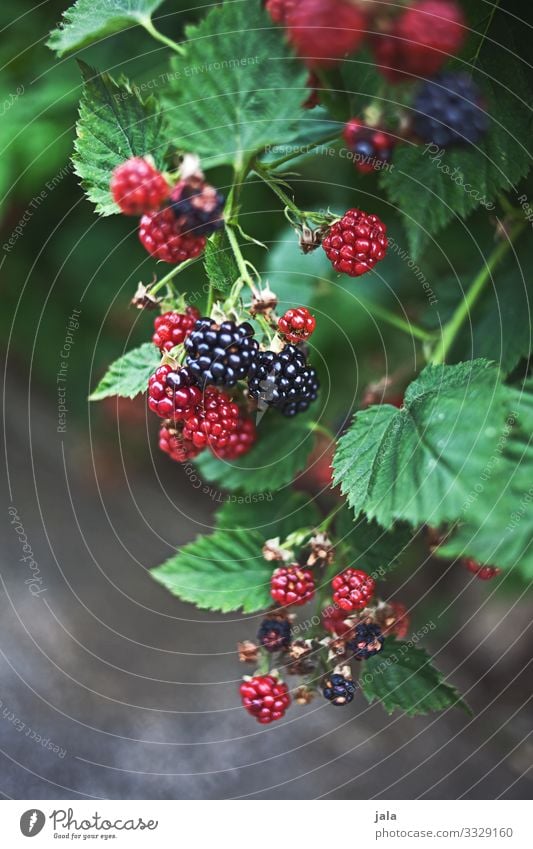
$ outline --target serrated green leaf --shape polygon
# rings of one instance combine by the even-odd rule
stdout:
[[[461,707],[470,713],[468,706],[462,700],[460,695],[454,687],[444,682],[442,673],[431,663],[431,658],[425,650],[415,647],[408,642],[398,641],[389,637],[385,641],[382,651],[365,662],[359,681],[362,691],[369,702],[380,701],[385,709],[390,714],[399,709],[410,716],[438,711],[453,706]]]
[[[334,482],[340,484],[357,518],[363,512],[389,529],[396,520],[404,520],[415,526],[426,523],[432,525],[459,519],[475,482],[479,481],[490,458],[497,449],[505,426],[508,401],[501,387],[498,370],[485,360],[476,360],[454,366],[428,366],[406,390],[403,408],[399,410],[389,405],[374,406],[357,414],[351,427],[339,442],[334,459]]]
[[[137,24],[144,24],[155,10],[162,4],[164,0],[104,0],[78,0],[63,13],[63,19],[58,27],[51,32],[47,45],[51,49],[60,57],[80,49],[108,36]]]
[[[224,294],[228,294],[233,284],[239,278],[240,274],[233,255],[230,244],[224,231],[219,231],[212,236],[207,242],[204,257],[204,265],[207,277],[218,293]]]
[[[292,491],[285,493],[249,493],[245,495],[228,495],[223,507],[216,515],[217,527],[232,530],[237,528],[256,532],[266,539],[278,537],[282,540],[295,530],[307,527],[312,528],[320,522],[319,510],[308,495]]]
[[[163,585],[173,594],[204,609],[228,612],[242,608],[243,613],[251,613],[268,607],[271,601],[270,592],[270,580],[272,573],[272,564],[263,559],[261,550],[264,540],[258,532],[247,530],[219,530],[212,534],[199,537],[160,566],[151,570],[152,577]]]
[[[481,206],[490,211],[499,192],[509,190],[528,173],[531,163],[529,149],[532,127],[531,112],[523,105],[531,101],[532,93],[519,62],[508,61],[513,52],[513,42],[502,13],[496,12],[491,30],[498,33],[497,39],[489,38],[484,41],[473,75],[481,87],[489,120],[489,129],[484,140],[475,147],[438,152],[426,145],[402,145],[395,151],[393,168],[381,176],[381,184],[391,201],[403,212],[413,260],[418,259],[429,239],[440,231],[456,216],[464,219],[475,209]]]
[[[84,84],[80,106],[80,113],[76,128],[77,136],[73,161],[76,174],[81,177],[83,187],[88,197],[96,206],[96,211],[104,215],[121,212],[108,191],[113,169],[130,157],[152,155],[158,168],[163,165],[165,151],[161,131],[161,116],[153,98],[143,101],[137,92],[132,90],[127,80],[116,82],[106,73],[100,74],[80,61]]]
[[[335,521],[335,537],[337,542],[348,546],[350,553],[350,565],[363,570],[373,576],[375,580],[381,580],[398,566],[404,553],[412,538],[412,533],[406,525],[399,524],[389,531],[385,530],[374,521],[370,522],[363,518],[355,521],[351,510],[345,506],[339,513]]]
[[[186,29],[185,55],[173,57],[168,91],[164,100],[165,112],[173,142],[178,148],[193,151],[202,157],[204,167],[231,163],[238,169],[266,147],[282,142],[288,144],[299,131],[299,122],[305,113],[300,104],[306,95],[306,73],[301,63],[290,54],[281,29],[274,26],[259,3],[245,4],[225,1],[222,5],[213,7],[201,22]]]
[[[199,472],[206,481],[218,484],[225,489],[231,491],[274,493],[291,483],[306,464],[307,459],[313,447],[314,438],[309,427],[309,415],[302,415],[289,420],[274,410],[268,410],[261,419],[258,428],[258,439],[251,451],[238,461],[229,462],[218,459],[207,452],[200,455],[196,462]]]
[[[89,397],[91,401],[101,400],[107,397],[116,395],[133,399],[137,394],[146,390],[149,377],[159,365],[161,357],[155,346],[151,343],[145,343],[120,357],[112,364],[95,389]]]
[[[499,449],[489,460],[480,487],[473,486],[471,497],[477,501],[482,509],[482,518],[476,518],[480,510],[467,509],[462,519],[442,546],[437,549],[437,555],[448,558],[470,556],[483,565],[494,565],[504,569],[516,569],[525,580],[533,579],[533,487],[531,477],[533,465],[533,382],[529,380],[524,390],[507,389],[509,400],[509,417]]]

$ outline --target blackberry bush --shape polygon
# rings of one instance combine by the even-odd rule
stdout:
[[[502,573],[487,595],[510,583],[505,571],[529,581],[533,570],[530,466],[533,407],[528,259],[530,125],[525,107],[532,95],[520,44],[507,33],[517,22],[495,3],[482,27],[460,0],[407,0],[391,4],[362,0],[272,0],[197,7],[177,42],[159,32],[150,15],[103,8],[90,17],[76,3],[50,41],[60,55],[78,51],[119,29],[139,25],[158,42],[158,60],[172,62],[146,99],[143,86],[82,65],[83,89],[74,163],[86,194],[101,215],[138,215],[144,261],[125,270],[137,277],[132,306],[156,312],[152,343],[143,315],[134,331],[145,338],[109,367],[90,399],[148,395],[149,429],[172,465],[177,487],[193,486],[217,508],[212,531],[203,533],[149,573],[172,593],[204,610],[244,613],[239,659],[252,667],[239,690],[245,709],[263,724],[281,718],[292,703],[288,686],[271,667],[278,660],[298,706],[322,694],[335,705],[380,701],[389,713],[422,714],[465,704],[431,659],[440,645],[417,601],[389,600],[389,592],[433,561],[436,594],[459,574],[434,563],[458,564],[483,580]],[[111,302],[122,281],[106,281]],[[253,57],[254,62],[220,62],[220,57]],[[484,589],[463,580],[464,596]],[[434,531],[431,545],[423,548],[428,526]]]

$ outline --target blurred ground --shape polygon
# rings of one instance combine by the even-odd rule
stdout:
[[[415,628],[424,625],[416,600],[439,622],[426,646],[466,696],[476,715],[474,720],[457,710],[425,718],[387,717],[380,706],[369,707],[359,696],[349,709],[337,711],[318,699],[307,708],[293,707],[284,721],[263,729],[240,709],[236,691],[241,670],[234,652],[237,639],[254,635],[258,620],[201,613],[169,596],[145,571],[169,555],[173,547],[192,538],[209,520],[212,504],[197,494],[179,470],[158,458],[152,475],[130,470],[127,452],[123,469],[118,450],[102,456],[93,444],[96,474],[90,456],[89,436],[67,423],[67,434],[58,434],[50,400],[29,392],[25,377],[19,373],[8,383],[7,442],[12,499],[38,566],[45,592],[34,598],[25,582],[29,574],[5,504],[3,536],[7,544],[2,562],[0,691],[1,793],[11,798],[278,798],[495,798],[529,798],[533,790],[532,763],[533,746],[523,742],[531,728],[528,610],[512,596],[491,599],[491,586],[470,580],[457,568],[444,576],[437,595],[432,587],[443,566],[431,565],[406,584],[401,596],[415,604]],[[44,749],[37,736],[51,744]]]

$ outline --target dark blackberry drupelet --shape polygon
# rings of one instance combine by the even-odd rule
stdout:
[[[361,622],[355,626],[353,638],[348,641],[347,646],[353,653],[354,657],[360,659],[366,659],[381,651],[383,647],[384,639],[380,627],[375,624]]]
[[[488,130],[489,120],[483,107],[481,92],[471,76],[465,73],[443,73],[423,85],[416,96],[413,105],[412,129],[417,136],[424,141],[444,148],[452,146],[475,144],[479,142]]]
[[[253,335],[254,331],[251,325],[246,322],[239,325],[232,321],[224,321],[219,325],[210,318],[204,317],[197,321],[193,330],[184,342],[187,355],[186,363],[200,385],[211,384],[228,387],[234,386],[238,381],[247,377],[258,353],[259,347]]]
[[[356,684],[352,680],[345,678],[341,673],[333,673],[325,679],[323,687],[323,694],[326,699],[336,706],[342,706],[349,703],[353,700],[356,689]]]
[[[307,409],[317,397],[319,384],[315,369],[308,365],[305,355],[293,345],[289,344],[279,353],[268,351],[259,353],[250,369],[249,380],[249,395],[258,401],[260,407],[272,406],[278,409],[286,416],[292,416]]]
[[[264,619],[260,626],[257,637],[259,642],[267,651],[272,652],[279,651],[288,647],[290,643],[291,635],[291,630],[289,622],[285,619],[281,620],[275,619]]]
[[[226,198],[212,186],[199,177],[192,177],[187,180],[183,180],[177,183],[171,193],[171,206],[181,231],[196,236],[208,236],[223,227],[223,212]]]

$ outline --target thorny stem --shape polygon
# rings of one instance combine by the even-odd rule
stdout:
[[[472,310],[484,289],[485,285],[492,276],[493,271],[502,259],[510,250],[514,242],[525,228],[525,222],[523,221],[515,225],[507,235],[506,239],[497,246],[474,279],[466,295],[461,301],[449,321],[444,327],[436,348],[429,360],[430,364],[435,365],[443,364],[456,339],[460,329]]]
[[[184,48],[160,32],[154,25],[150,17],[146,17],[139,22],[150,35],[156,40],[162,43],[180,55],[184,56],[186,52]]]
[[[368,312],[376,318],[381,320],[400,330],[410,336],[425,342],[435,339],[434,334],[422,328],[417,325],[403,319],[394,313],[378,304],[357,296],[358,302],[368,310]]]
[[[282,165],[296,158],[305,156],[307,155],[317,148],[339,139],[339,132],[336,132],[308,145],[303,146],[265,165],[268,169],[273,171]]]

